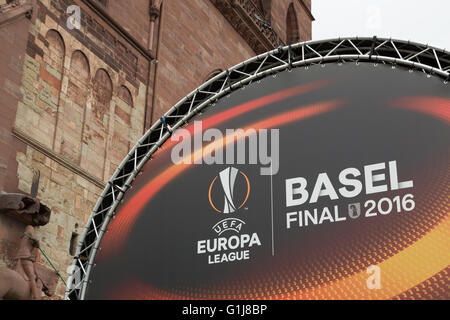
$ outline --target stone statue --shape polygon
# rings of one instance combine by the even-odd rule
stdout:
[[[25,225],[40,226],[46,225],[50,219],[51,210],[46,206],[40,203],[39,199],[30,197],[26,195],[22,194],[12,193],[8,193],[0,192],[0,214],[5,214],[12,217],[16,220],[23,222]]]
[[[39,241],[35,238],[34,231],[34,227],[46,225],[49,221],[51,212],[48,207],[40,203],[37,197],[39,183],[40,173],[36,172],[33,178],[31,189],[31,196],[15,193],[7,193],[0,191],[0,214],[4,214],[23,223],[26,227],[24,233],[20,239],[17,252],[14,258],[14,265],[10,268],[0,268],[0,300],[5,299],[15,299],[19,300],[32,299],[41,299],[41,290],[48,296],[52,296],[56,288],[58,282],[57,273],[35,263],[39,248]]]
[[[29,299],[33,299],[37,300],[41,299],[41,290],[48,296],[52,296],[56,287],[57,281],[54,280],[54,277],[43,276],[36,267],[35,263],[39,246],[39,241],[34,236],[34,227],[30,225],[25,228],[25,232],[21,238],[18,250],[14,259],[14,264],[13,269],[5,268],[0,268],[0,299],[18,299],[22,300]]]
[[[30,284],[31,293],[34,299],[40,299],[40,292],[38,291],[36,283],[38,279],[34,266],[38,252],[37,251],[39,247],[39,240],[34,238],[34,229],[30,224],[26,228],[24,233],[21,238],[18,251],[14,259],[15,265],[14,270],[23,276]]]

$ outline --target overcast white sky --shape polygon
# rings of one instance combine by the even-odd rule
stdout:
[[[312,0],[312,12],[316,20],[313,24],[313,40],[351,36],[371,36],[376,35],[380,37],[394,38],[414,41],[445,49],[450,50],[450,0]]]

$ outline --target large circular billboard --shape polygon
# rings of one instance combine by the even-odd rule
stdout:
[[[449,202],[450,124],[450,94],[448,86],[438,78],[381,64],[346,63],[313,66],[280,73],[253,83],[223,98],[187,123],[185,127],[173,131],[171,137],[143,168],[124,198],[100,243],[86,292],[86,299],[336,299],[449,298],[450,230]]]

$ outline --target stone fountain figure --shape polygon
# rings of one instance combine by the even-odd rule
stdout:
[[[14,299],[18,300],[33,299],[40,300],[43,291],[48,297],[53,295],[58,281],[53,272],[36,264],[36,260],[39,248],[39,240],[35,239],[34,227],[46,225],[49,221],[51,212],[49,208],[41,203],[36,197],[39,180],[39,174],[37,173],[34,178],[31,190],[31,197],[23,194],[13,194],[0,192],[0,214],[4,214],[24,223],[25,227],[24,233],[20,239],[17,251],[14,258],[14,262],[11,268],[0,268],[0,300],[5,299]]]

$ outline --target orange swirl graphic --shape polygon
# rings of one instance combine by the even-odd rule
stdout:
[[[232,299],[253,299],[257,298],[266,299],[389,299],[398,298],[401,294],[415,289],[419,290],[418,286],[438,274],[444,274],[444,281],[450,281],[449,277],[450,255],[450,214],[448,184],[448,179],[444,174],[443,183],[448,187],[443,190],[439,189],[438,199],[433,199],[439,211],[443,213],[442,218],[426,232],[417,237],[415,241],[410,243],[398,252],[376,263],[381,273],[381,289],[371,290],[367,288],[367,280],[369,276],[364,269],[324,284],[319,283],[313,287],[296,289],[285,293],[271,293],[257,292],[232,295],[225,297],[219,295],[206,295],[201,292],[182,292],[182,290],[165,290],[130,279],[120,290],[114,292],[111,298],[120,299],[219,299],[223,298]],[[424,113],[450,123],[450,100],[446,98],[430,97],[410,97],[396,100],[394,105],[411,111]],[[254,125],[263,123],[268,126],[272,120],[279,121],[288,115],[284,114],[259,122]],[[301,118],[298,113],[301,109],[290,112]],[[421,299],[420,291],[413,297]],[[252,290],[258,291],[265,288],[258,287]],[[420,220],[425,224],[431,224],[426,220]],[[272,125],[278,125],[285,122],[280,122]],[[434,212],[431,208],[427,212]]]
[[[442,120],[447,123],[450,123],[450,98],[438,97],[418,96],[416,97],[407,97],[396,100],[393,103],[394,106],[413,111],[419,112],[430,115]]]
[[[202,129],[204,130],[242,115],[260,108],[265,107],[290,98],[320,89],[332,83],[332,80],[321,80],[299,85],[251,100],[242,104],[215,114],[202,121]],[[159,149],[156,153],[164,152],[164,150],[168,150],[178,142],[169,140],[164,145],[164,149]],[[191,124],[185,128],[192,135],[198,133],[198,130],[194,130],[194,126]]]
[[[156,177],[150,181],[131,198],[118,213],[114,220],[109,223],[109,231],[102,240],[102,250],[95,256],[99,259],[103,259],[107,256],[114,253],[118,253],[123,246],[127,237],[143,208],[167,183],[192,166],[191,164],[185,164],[182,159],[180,164],[170,166]],[[233,134],[237,141],[246,137],[245,132],[250,129],[258,130],[272,128],[322,114],[337,109],[344,102],[337,100],[332,100],[311,105],[276,115],[248,126],[238,133]],[[185,157],[191,160],[186,162],[194,163],[196,159],[201,159],[203,156],[203,150],[206,148],[212,152],[227,145],[227,144],[236,141],[225,136],[192,153]]]
[[[391,299],[421,283],[436,274],[449,267],[450,263],[450,213],[443,220],[422,238],[397,254],[385,260],[378,265],[381,271],[381,289],[371,290],[367,288],[366,282],[369,275],[364,271],[360,272],[339,280],[324,285],[288,293],[271,295],[260,297],[262,299],[326,299],[331,300],[338,299],[377,300]],[[193,297],[167,291],[131,280],[119,290],[115,291],[110,298],[115,299],[175,299],[179,300],[188,299],[193,299]],[[213,297],[201,296],[197,299],[218,299]],[[244,299],[252,299],[255,297],[244,297]],[[426,263],[414,263],[419,260]],[[238,297],[228,297],[234,300]]]

